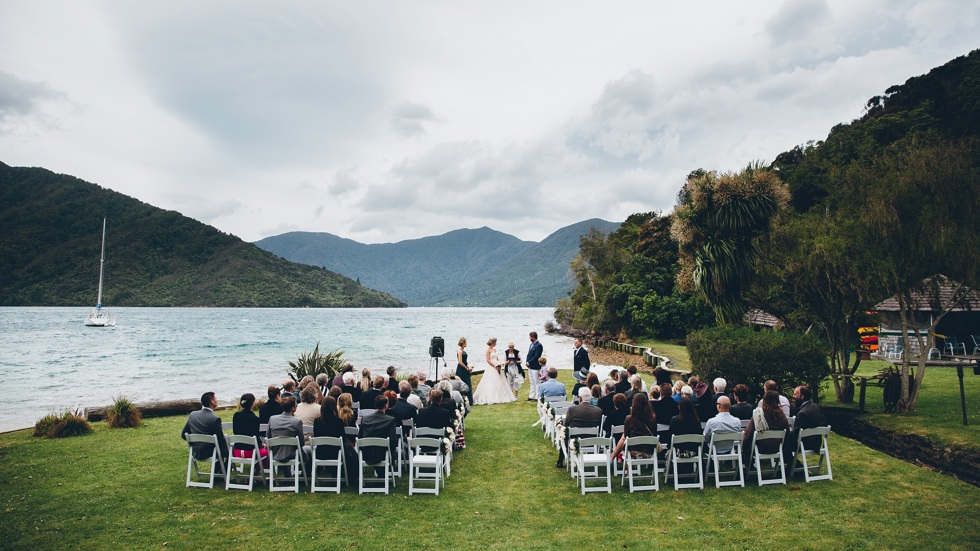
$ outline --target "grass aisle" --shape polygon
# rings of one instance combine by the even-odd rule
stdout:
[[[787,547],[792,548],[919,548],[922,544],[953,549],[980,549],[980,531],[975,515],[980,489],[902,462],[835,435],[830,442],[835,481],[778,486],[628,493],[616,483],[613,494],[582,495],[566,471],[554,468],[556,452],[531,425],[537,416],[533,404],[522,400],[512,404],[476,407],[467,422],[467,449],[458,453],[443,494],[407,497],[407,476],[400,480],[392,496],[360,496],[346,488],[342,494],[292,494],[184,488],[186,447],[178,437],[184,418],[149,419],[139,430],[109,430],[97,423],[95,435],[58,441],[37,440],[24,431],[0,436],[1,547],[11,549],[72,547],[98,549],[116,545],[125,548],[237,548],[492,549],[580,547],[617,548]]]

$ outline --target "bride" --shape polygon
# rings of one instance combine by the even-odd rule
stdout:
[[[515,401],[516,399],[509,385],[500,373],[501,367],[498,360],[495,346],[498,339],[491,337],[487,343],[486,357],[487,367],[477,388],[473,394],[474,405],[485,405]]]

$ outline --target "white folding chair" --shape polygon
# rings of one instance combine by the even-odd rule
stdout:
[[[665,471],[665,485],[673,477],[675,490],[689,488],[704,489],[704,476],[702,464],[703,436],[699,434],[689,434],[687,435],[672,435],[670,448],[667,458],[667,467]],[[678,449],[678,445],[686,445],[689,444],[696,444],[696,450],[689,453]],[[686,483],[680,483],[680,476],[689,476],[696,477],[696,482]],[[691,465],[693,473],[680,473],[680,465]]]
[[[647,458],[635,458],[631,456],[630,447],[647,446],[652,446],[655,450],[659,449],[659,436],[639,436],[637,437],[627,437],[623,451],[624,457],[624,467],[622,472],[621,485],[625,485],[628,479],[630,494],[635,491],[650,490],[659,491],[659,475],[660,469],[658,455],[656,451]],[[643,485],[636,482],[648,478],[652,484]],[[652,469],[649,475],[644,474],[644,469],[647,465]]]
[[[444,487],[444,479],[441,475],[443,470],[442,440],[438,438],[413,437],[408,439],[409,455],[409,495],[416,493],[430,493],[439,494],[440,484]],[[421,488],[416,486],[417,481],[430,480],[434,483],[432,488]]]
[[[223,422],[221,423],[222,427],[222,431],[227,435],[231,435],[233,432],[233,422]]]
[[[260,451],[258,436],[232,435],[227,437],[229,463],[228,468],[228,475],[226,479],[226,489],[241,489],[252,491],[256,474],[260,477],[261,481],[265,483],[265,478]],[[235,457],[234,452],[235,445],[247,446],[241,450],[246,450],[250,452],[250,457]],[[242,476],[246,476],[247,472],[247,483],[232,482]]]
[[[392,469],[392,462],[388,438],[358,438],[355,445],[358,454],[359,484],[358,490],[359,494],[370,493],[389,493],[389,478],[391,482],[391,487],[395,487],[395,481]],[[374,463],[366,463],[363,457],[363,452],[371,448],[384,448],[384,454],[381,461]],[[365,467],[369,474],[374,474],[374,468],[382,468],[384,473],[381,477],[365,475]],[[383,487],[367,487],[365,482],[383,482]]]
[[[305,459],[302,446],[301,437],[274,437],[267,440],[267,445],[269,450],[270,468],[270,474],[269,479],[270,491],[293,491],[298,493],[300,489],[300,479],[307,483]],[[274,456],[277,449],[282,447],[294,449],[290,459],[282,460],[276,460]],[[292,485],[276,485],[277,473],[282,469],[292,472],[292,476],[280,476],[278,480],[293,480]]]
[[[320,491],[333,491],[340,494],[342,485],[346,483],[347,473],[347,467],[344,459],[344,439],[339,437],[313,437],[310,441],[312,449],[311,460],[310,488],[312,493]],[[318,458],[318,449],[325,451],[327,457],[323,459]],[[330,475],[332,468],[333,477],[328,476],[320,477],[321,468],[325,475]],[[324,484],[318,484],[321,480]]]
[[[569,470],[571,478],[578,477],[578,465],[574,459],[574,455],[568,448],[568,442],[578,439],[593,437],[598,437],[601,426],[593,427],[579,427],[568,429],[568,438],[560,441],[561,448],[566,458],[566,465]],[[581,452],[581,446],[576,451],[576,453]]]
[[[415,437],[420,438],[434,438],[441,441],[448,436],[445,430],[441,428],[421,427],[415,427]],[[444,470],[444,477],[448,477],[451,473],[452,447],[453,443],[451,441],[448,446],[448,451],[442,455]]]
[[[754,468],[756,472],[759,486],[770,484],[786,484],[785,469],[785,465],[782,453],[782,445],[786,434],[786,430],[771,430],[762,432],[756,431],[753,436],[752,453],[750,461],[750,469]],[[771,453],[763,453],[759,451],[758,442],[763,440],[776,440],[780,443],[775,452]],[[769,462],[770,469],[766,472],[773,474],[773,478],[764,478],[763,463],[765,461]]]
[[[186,487],[200,487],[213,488],[215,479],[226,477],[224,465],[221,458],[221,453],[216,435],[208,434],[194,434],[188,433],[185,438],[188,444],[188,461],[186,481]],[[198,460],[194,455],[194,443],[201,444],[209,444],[214,447],[210,458]],[[198,461],[210,463],[209,471],[200,471]],[[202,477],[206,477],[206,481],[202,481]]]
[[[611,447],[609,438],[593,436],[579,439],[579,446],[572,460],[576,462],[582,494],[601,491],[612,493],[610,456]],[[604,481],[604,486],[588,486],[587,482],[595,481]],[[591,469],[595,473],[590,473]]]
[[[544,397],[545,402],[549,403],[565,401],[565,397],[561,396],[546,396],[548,397]]]
[[[749,419],[744,419],[746,420],[741,420],[741,428],[743,431],[748,428],[750,421]]]
[[[713,469],[716,487],[733,486],[745,487],[741,450],[742,432],[718,432],[712,434],[708,446],[708,460],[707,475],[710,476]],[[721,467],[723,463],[732,463],[735,469],[722,471]],[[733,475],[735,479],[723,481],[721,479],[723,475]],[[728,452],[721,452],[719,448],[729,448]]]
[[[795,425],[796,416],[790,416],[786,418],[789,426],[789,430],[793,430],[793,429]]]
[[[395,427],[396,441],[397,441],[394,462],[393,474],[400,478],[402,475],[402,463],[406,460],[407,454],[406,441],[404,437],[403,427],[399,425]]]
[[[793,456],[790,470],[791,474],[795,476],[799,470],[803,471],[806,482],[825,480],[833,480],[828,445],[828,439],[831,429],[830,425],[826,426],[800,430],[797,441],[796,450]],[[821,444],[817,450],[809,450],[804,447],[803,442],[804,438],[820,436]],[[827,467],[826,474],[820,474],[824,461]],[[816,464],[811,464],[809,460],[816,456]]]
[[[624,432],[624,425],[618,425],[610,427],[610,437],[612,445],[615,448]],[[615,458],[612,458],[613,472],[614,476],[619,476],[623,474],[623,462],[619,461]]]

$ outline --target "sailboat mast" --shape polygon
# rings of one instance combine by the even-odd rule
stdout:
[[[103,224],[103,229],[101,250],[100,259],[100,269],[97,304],[96,308],[101,310],[101,300],[102,294],[103,276],[104,254],[105,242],[106,220],[104,217]]]

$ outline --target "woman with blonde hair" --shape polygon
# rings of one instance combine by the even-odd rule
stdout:
[[[361,375],[361,379],[359,383],[360,391],[365,392],[369,391],[372,387],[371,373],[368,368],[364,368]]]

